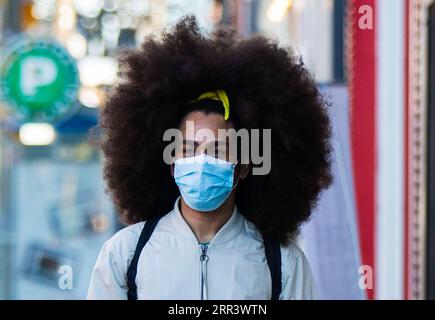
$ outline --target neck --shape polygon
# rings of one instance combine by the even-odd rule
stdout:
[[[234,209],[235,201],[235,193],[233,192],[227,200],[216,210],[205,212],[196,211],[188,206],[181,197],[180,202],[180,211],[183,217],[194,233],[199,243],[200,242],[210,242],[214,236],[219,230],[231,217]]]

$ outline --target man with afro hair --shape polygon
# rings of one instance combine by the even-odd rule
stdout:
[[[317,299],[316,287],[307,259],[295,242],[301,224],[308,220],[321,192],[331,184],[330,159],[330,123],[325,103],[312,77],[300,59],[293,56],[276,42],[258,34],[243,39],[231,28],[220,27],[209,34],[201,31],[195,17],[187,15],[158,37],[151,35],[147,36],[140,48],[128,51],[121,61],[120,81],[110,94],[101,113],[98,142],[104,156],[104,174],[111,196],[122,219],[129,226],[121,230],[105,243],[98,257],[91,279],[88,294],[88,299],[275,299]],[[239,153],[247,144],[236,137],[236,155],[230,150],[231,139],[215,139],[222,132],[248,132],[250,150],[248,156]],[[255,148],[270,162],[269,169],[261,172],[261,164],[252,157]],[[179,138],[167,140],[167,134],[173,129],[178,130]],[[198,134],[204,130],[214,137]],[[170,146],[174,147],[169,156],[167,151]]]

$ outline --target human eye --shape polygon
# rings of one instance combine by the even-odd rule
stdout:
[[[215,145],[215,149],[214,156],[220,160],[229,161],[229,148],[227,142],[223,141],[216,141]]]
[[[185,141],[182,146],[182,154],[185,158],[194,156],[195,150],[195,144],[191,141]]]

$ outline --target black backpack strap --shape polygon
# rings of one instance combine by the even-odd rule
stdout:
[[[265,247],[265,252],[268,265],[270,270],[272,282],[272,295],[271,300],[279,300],[279,296],[281,292],[281,277],[282,279],[281,270],[281,258],[280,243],[264,235],[263,234],[263,238]]]
[[[127,279],[128,293],[127,291],[128,300],[137,300],[137,288],[136,284],[137,266],[139,258],[143,248],[144,248],[162,215],[155,217],[150,219],[146,221],[143,228],[138,241],[135,252],[129,267],[127,271]]]

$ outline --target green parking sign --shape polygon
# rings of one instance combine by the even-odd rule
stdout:
[[[79,80],[76,62],[62,46],[50,41],[28,41],[14,47],[3,59],[0,71],[0,87],[3,98],[13,110],[19,120],[30,121],[48,121],[53,120],[69,110],[76,98]]]

